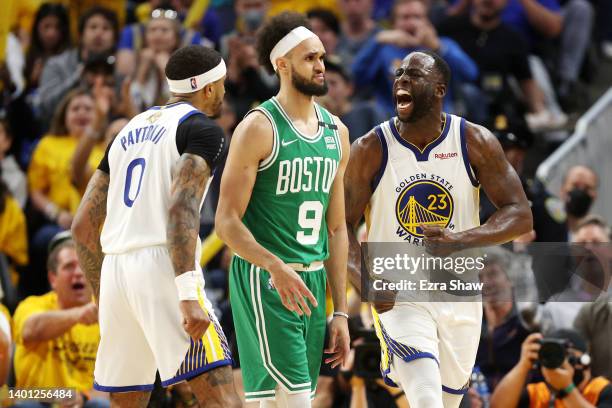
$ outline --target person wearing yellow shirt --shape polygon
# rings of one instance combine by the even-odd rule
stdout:
[[[14,314],[14,338],[16,346],[14,360],[16,388],[74,388],[78,393],[79,406],[89,407],[110,407],[107,394],[92,391],[94,366],[100,335],[98,321],[98,310],[96,304],[92,302],[92,291],[78,262],[74,242],[67,231],[56,238],[47,262],[48,278],[53,291],[41,296],[30,296],[20,303]]]
[[[33,293],[43,293],[47,285],[39,272],[45,267],[40,262],[46,258],[47,246],[51,238],[60,231],[69,229],[81,198],[79,191],[71,182],[70,171],[71,159],[80,139],[98,131],[101,126],[103,116],[91,93],[86,90],[79,89],[69,92],[58,107],[49,134],[43,137],[35,148],[28,170],[28,178],[30,198],[34,208],[44,215],[46,219],[44,225],[35,232],[31,242],[32,246],[31,278],[27,283]],[[98,144],[93,149],[88,160],[89,166],[96,168],[104,154],[103,147]]]
[[[15,286],[18,282],[18,275],[17,271],[21,271],[28,263],[28,247],[26,223],[24,214],[17,201],[7,192],[4,184],[0,179],[0,253],[8,257],[8,263],[11,279],[11,283]],[[11,303],[17,301],[15,293],[6,293],[9,288],[4,288],[4,296],[8,297],[4,299],[14,307],[15,303]]]

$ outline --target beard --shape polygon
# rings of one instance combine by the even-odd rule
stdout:
[[[223,104],[223,98],[216,98],[214,105],[213,104],[211,115],[207,116],[211,119],[217,119],[221,116]]]
[[[322,96],[327,93],[328,89],[327,83],[324,81],[322,85],[320,85],[302,76],[292,69],[291,76],[292,85],[300,92],[308,96]]]
[[[397,110],[397,103],[394,95],[394,103],[396,107],[396,113],[400,121],[407,123],[413,123],[418,121],[429,114],[434,108],[435,103],[435,99],[434,92],[433,88],[429,88],[424,90],[419,94],[413,94],[413,108],[411,112],[407,115],[403,115],[401,116]]]

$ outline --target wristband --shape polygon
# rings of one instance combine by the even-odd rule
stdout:
[[[347,319],[349,319],[349,315],[347,313],[341,312],[333,312],[333,317],[337,317],[338,316],[343,317]]]
[[[559,398],[563,399],[564,398],[570,394],[576,387],[577,386],[573,383],[570,384],[570,385],[561,390]]]
[[[180,301],[187,300],[198,300],[198,271],[189,271],[175,277],[175,284],[177,288],[178,292],[178,296]]]

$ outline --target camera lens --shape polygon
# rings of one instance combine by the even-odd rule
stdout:
[[[543,339],[541,342],[541,347],[539,351],[538,358],[539,361],[542,366],[550,369],[554,369],[560,367],[565,359],[566,355],[566,345],[563,340],[555,339]]]

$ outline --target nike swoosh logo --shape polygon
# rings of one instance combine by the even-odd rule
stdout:
[[[282,140],[281,143],[282,146],[285,147],[299,140],[297,139],[293,139],[295,140],[289,141]]]

